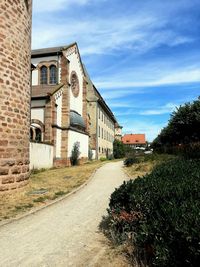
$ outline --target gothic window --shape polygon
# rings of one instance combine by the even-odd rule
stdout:
[[[40,70],[40,84],[47,84],[47,79],[48,81],[47,75],[48,77],[47,68],[46,66],[42,66]]]
[[[57,82],[57,69],[55,65],[51,65],[50,68],[50,84],[56,84]]]

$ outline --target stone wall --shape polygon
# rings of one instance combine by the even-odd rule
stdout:
[[[5,191],[18,188],[27,184],[29,176],[29,136],[30,114],[30,84],[31,68],[30,64],[31,34],[31,24],[32,2],[31,0],[1,0],[0,7],[0,191]]]

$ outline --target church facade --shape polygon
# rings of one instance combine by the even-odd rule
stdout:
[[[86,87],[86,79],[77,44],[74,43],[68,46],[33,50],[32,53],[32,63],[34,67],[32,74],[31,113],[31,122],[30,135],[31,141],[46,143],[53,146],[53,158],[54,166],[70,166],[70,157],[74,144],[79,144],[80,156],[81,161],[87,160],[88,156],[89,137],[87,123]]]

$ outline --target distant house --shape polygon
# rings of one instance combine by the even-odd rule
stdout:
[[[122,140],[123,144],[124,144],[133,148],[141,147],[145,147],[146,145],[146,143],[145,134],[125,134],[122,138]]]

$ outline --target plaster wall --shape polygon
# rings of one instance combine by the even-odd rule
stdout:
[[[71,152],[73,148],[73,145],[77,142],[81,143],[80,144],[80,153],[81,151],[80,157],[88,157],[88,142],[89,140],[88,135],[83,134],[73,131],[69,130],[68,137],[68,157],[72,156],[71,155]]]
[[[79,81],[79,95],[76,97],[75,98],[71,90],[71,86],[70,89],[70,109],[76,111],[82,116],[82,109],[83,102],[82,104],[83,96],[83,76],[81,64],[79,60],[79,58],[78,53],[74,51],[74,52],[69,55],[67,55],[67,59],[70,61],[69,68],[69,79],[70,81],[70,76],[72,71],[75,71],[78,77]]]
[[[30,146],[30,169],[34,169],[49,168],[53,167],[53,146],[40,143],[32,143],[31,141]]]

